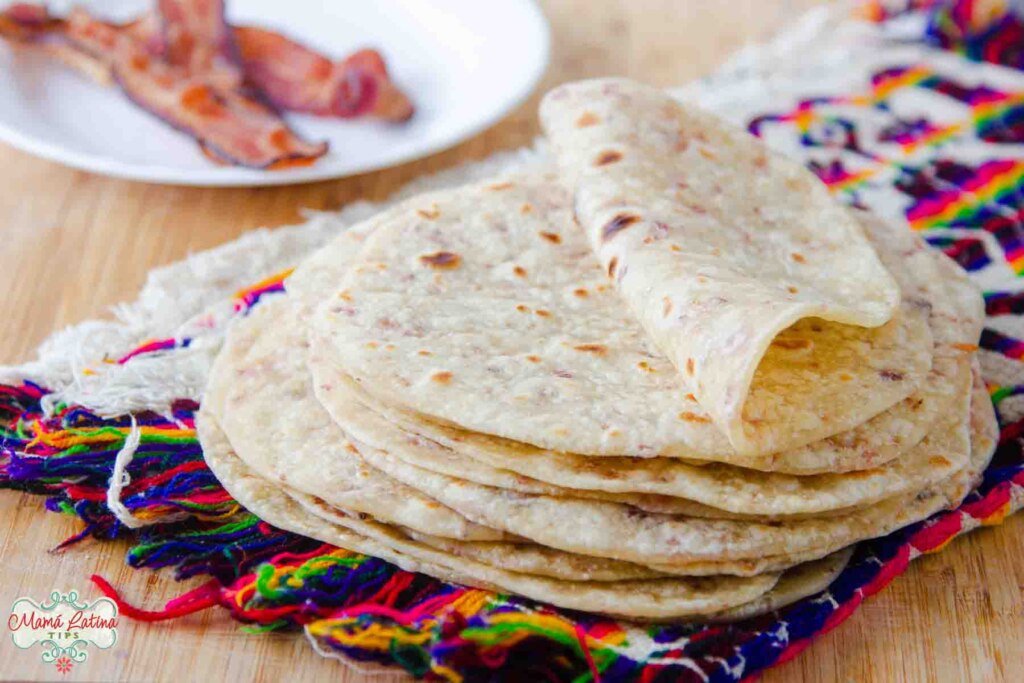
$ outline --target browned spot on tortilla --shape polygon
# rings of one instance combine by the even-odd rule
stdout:
[[[533,209],[532,205],[528,203],[524,203],[520,208],[520,214],[526,214],[531,213]]]
[[[522,304],[520,304],[516,306],[516,310],[522,313],[525,313],[530,311],[530,309],[526,306]]]
[[[588,290],[584,288],[576,288],[573,293],[576,297],[583,298],[589,296]]]
[[[421,255],[420,260],[422,263],[436,269],[453,269],[458,268],[461,262],[461,257],[457,254],[445,251],[441,251],[431,254]]]
[[[811,348],[812,342],[806,339],[776,339],[772,341],[771,345],[780,348],[790,350],[798,350]]]
[[[793,286],[787,286],[787,291],[791,294],[797,294],[799,291],[797,287]]]
[[[663,317],[668,317],[673,309],[673,304],[672,300],[668,297],[663,297]]]
[[[536,363],[540,362],[541,358],[539,356],[533,355],[529,355],[525,357],[529,362]]]
[[[519,277],[526,277],[527,271],[522,267],[517,265],[513,269],[514,274]]]
[[[510,182],[504,182],[493,184],[488,186],[487,189],[494,191],[499,191],[509,189],[514,187],[514,183]]]
[[[703,147],[699,149],[700,155],[706,159],[711,160],[717,160],[717,155],[713,152]]]
[[[640,361],[638,364],[638,368],[646,372],[651,373],[656,372],[654,368],[646,361]]]
[[[641,220],[638,216],[626,214],[619,214],[606,224],[602,231],[602,240],[607,241],[623,230]]]
[[[803,264],[807,262],[805,257],[799,253],[795,252],[791,254],[792,261]]]
[[[562,240],[560,235],[556,233],[548,232],[539,232],[540,236],[546,240],[552,243],[556,244],[560,244]]]
[[[338,294],[338,298],[347,302],[351,302],[352,298],[348,290],[344,290]]]
[[[416,353],[421,356],[428,356],[432,355],[430,351],[426,350],[420,350]]]
[[[548,318],[546,317],[551,317],[551,312],[547,310],[543,309],[537,309],[535,312],[537,316]]]
[[[614,150],[608,150],[601,153],[597,158],[594,163],[595,166],[603,166],[615,163],[622,160],[623,156],[621,152]]]
[[[693,393],[689,393],[685,395],[685,397],[688,401],[695,402],[696,402],[696,398]]]
[[[934,456],[929,459],[929,464],[938,467],[943,467],[947,466],[951,464],[949,460],[944,457],[940,456]]]
[[[435,372],[431,377],[432,381],[442,384],[449,384],[453,378],[453,374],[448,371]]]
[[[972,352],[977,351],[979,347],[975,344],[960,343],[951,344],[953,348],[958,350],[968,352]]]
[[[675,244],[671,244],[670,246],[670,250],[674,252],[680,252],[683,250],[679,246]]]
[[[684,130],[680,130],[677,134],[674,148],[676,152],[683,152],[689,147],[690,141],[689,137]]]
[[[600,123],[600,118],[592,112],[586,111],[576,121],[576,128],[582,128],[589,127]]]
[[[767,164],[767,158],[763,155],[759,155],[754,158],[753,165],[758,168],[764,168]]]
[[[693,375],[694,373],[694,362],[693,358],[688,358],[686,362],[686,370],[688,374]]]
[[[394,351],[397,347],[393,344],[388,343],[390,344],[385,345],[385,350],[390,351]]]
[[[904,374],[900,372],[892,370],[883,370],[879,372],[879,376],[883,379],[887,381],[902,381],[904,378]]]
[[[618,261],[617,257],[613,256],[609,262],[607,268],[607,272],[609,277],[614,277],[618,265]]]
[[[706,423],[710,422],[710,418],[688,411],[684,411],[678,414],[678,419],[685,421],[699,423]]]
[[[619,430],[613,429],[608,432],[608,436],[612,438],[616,438],[622,435],[621,431]]]
[[[580,351],[602,355],[607,352],[607,347],[601,344],[593,343],[575,345],[573,348]]]
[[[359,452],[355,446],[349,442],[346,442],[344,448],[348,451],[355,454],[359,455]]]
[[[367,342],[365,346],[370,349],[374,349],[378,348],[379,344],[377,342],[371,341]]]
[[[417,214],[422,217],[429,220],[435,220],[440,217],[441,213],[439,209],[434,205],[430,210],[422,209],[417,209]]]
[[[842,373],[839,375],[839,379],[844,382],[851,381],[853,378],[853,376],[847,373]]]

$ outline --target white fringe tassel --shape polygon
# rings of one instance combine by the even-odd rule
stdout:
[[[141,430],[137,424],[136,418],[132,414],[131,419],[131,429],[125,442],[116,457],[112,475],[109,481],[106,497],[107,506],[120,522],[129,528],[136,529],[147,525],[148,523],[134,516],[120,500],[122,489],[131,483],[131,479],[126,470],[132,460],[141,441]]]

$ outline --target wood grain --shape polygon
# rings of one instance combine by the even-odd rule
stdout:
[[[536,97],[493,129],[452,150],[415,163],[359,177],[292,188],[212,190],[149,186],[107,179],[71,171],[0,146],[0,225],[0,291],[5,291],[5,327],[0,339],[0,364],[25,360],[48,334],[65,325],[104,314],[110,304],[133,298],[150,268],[224,242],[256,226],[297,222],[302,208],[335,209],[357,198],[382,198],[415,176],[527,143],[537,134]],[[1024,523],[1020,516],[995,529],[987,529],[958,540],[942,553],[922,559],[882,594],[872,598],[845,624],[819,641],[795,661],[766,674],[765,681],[1021,681],[1024,664]],[[680,83],[708,72],[744,42],[763,40],[814,1],[594,0],[547,0],[543,4],[553,26],[554,60],[541,90],[579,77],[618,74],[666,85]],[[292,635],[248,635],[216,610],[168,624],[146,625],[124,621],[119,644],[113,651],[96,653],[67,680],[263,680],[328,678],[351,683],[369,678],[313,655],[302,638]],[[123,562],[126,544],[87,542],[59,555],[48,550],[78,528],[76,521],[43,511],[41,498],[0,491],[0,610],[22,595],[42,598],[53,588],[78,588],[88,600],[98,595],[86,579],[93,572],[107,577],[135,602],[154,608],[196,583],[178,584],[160,573],[129,570]],[[0,679],[53,679],[59,675],[31,653],[16,650],[5,636],[0,638]],[[396,675],[372,678],[383,682],[404,679]]]

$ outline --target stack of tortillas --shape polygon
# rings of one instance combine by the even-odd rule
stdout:
[[[564,607],[641,620],[736,619],[771,610],[825,588],[846,563],[853,543],[886,533],[960,503],[987,464],[997,435],[993,412],[973,359],[984,313],[981,298],[957,266],[902,226],[839,205],[810,173],[749,136],[654,89],[624,80],[597,80],[563,86],[547,95],[540,114],[557,159],[557,172],[512,177],[416,197],[343,233],[294,271],[284,296],[265,301],[234,324],[212,372],[200,418],[200,432],[208,463],[232,495],[271,524],[453,582],[496,589]]]

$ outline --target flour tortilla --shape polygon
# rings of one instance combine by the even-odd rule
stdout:
[[[881,467],[852,473],[800,476],[752,471],[725,465],[694,466],[668,459],[640,461],[634,470],[632,463],[619,463],[619,471],[607,466],[602,458],[591,468],[580,470],[553,466],[570,458],[552,459],[535,458],[531,472],[541,472],[545,480],[566,486],[558,488],[494,469],[460,456],[445,446],[401,429],[360,401],[359,388],[352,383],[339,383],[318,391],[318,395],[329,395],[330,412],[343,431],[357,441],[383,451],[407,463],[453,477],[522,492],[582,497],[584,488],[614,492],[600,497],[647,510],[678,514],[693,513],[685,503],[695,503],[736,514],[775,517],[821,513],[862,506],[905,493],[916,491],[949,478],[965,466],[969,457],[968,449],[949,454],[937,453],[931,442],[922,442],[897,459]],[[971,375],[965,358],[956,403],[936,428],[967,425],[971,392]],[[650,463],[663,465],[652,476]]]
[[[471,520],[527,538],[535,542],[574,553],[606,557],[647,564],[675,565],[695,562],[750,559],[775,555],[814,554],[819,557],[866,538],[879,536],[960,502],[984,467],[994,447],[994,418],[991,404],[983,390],[976,390],[970,429],[965,425],[930,435],[924,441],[941,457],[956,458],[968,448],[973,455],[969,465],[946,481],[907,496],[900,496],[836,517],[770,523],[684,518],[648,513],[621,504],[522,493],[482,486],[413,467],[353,439],[364,458],[390,475],[457,510]]]
[[[572,225],[568,195],[557,186],[557,177],[543,175],[478,185],[416,198],[375,225],[359,260],[330,295],[325,295],[311,321],[310,342],[334,370],[350,375],[378,399],[449,425],[554,450],[588,455],[653,457],[660,455],[746,464],[689,393],[671,363],[657,350],[608,282],[578,228]],[[852,409],[845,402],[863,398],[866,404],[886,395],[894,402],[910,395],[929,371],[932,346],[925,309],[911,301],[902,307],[897,325],[886,326],[887,343],[859,344],[847,354],[814,346],[813,340],[786,338],[796,346],[811,343],[812,349],[774,347],[768,354],[780,360],[773,367],[796,379],[813,363],[831,367],[817,352],[850,361],[843,398],[824,419],[844,421]],[[894,432],[917,422],[906,414],[848,443],[820,444],[822,451],[847,450],[856,470],[907,447]],[[785,468],[787,453],[760,457],[764,469]],[[887,371],[886,387],[875,386],[878,371]],[[913,267],[900,275],[911,285],[916,283]],[[327,380],[317,367],[311,367],[316,381]],[[798,382],[792,391],[810,390]]]
[[[536,570],[527,573],[559,572],[556,578],[578,577],[582,580],[598,580],[611,575],[603,565],[582,576],[576,573],[582,565],[579,559],[564,563],[562,558],[543,546],[523,545],[510,547],[507,543],[461,542],[409,533],[410,537],[429,546],[460,556],[467,557],[492,566],[499,566],[511,571],[521,571],[516,566],[527,566]],[[836,578],[846,566],[853,552],[853,548],[846,548],[824,558],[800,564],[795,563],[784,573],[773,588],[751,602],[705,617],[707,621],[737,621],[773,611],[823,590]],[[566,558],[587,558],[566,554]],[[627,563],[625,567],[638,567]],[[619,578],[645,578],[623,576]]]
[[[544,451],[418,419],[377,400],[338,373],[331,392],[320,394],[341,426],[362,441],[386,451],[412,465],[486,485],[529,493],[582,497],[588,490],[614,494],[602,497],[650,511],[722,518],[716,509],[747,517],[776,517],[784,515],[809,515],[867,504],[944,480],[965,465],[965,460],[933,460],[934,454],[924,447],[912,448],[895,462],[853,475],[792,476],[760,474],[723,465],[700,467],[665,458],[640,460],[613,458],[592,459],[573,454]],[[961,271],[943,255],[928,248],[911,232],[865,217],[872,239],[890,253],[925,263],[915,267],[929,285],[908,291],[927,305],[936,343],[936,361],[921,390],[906,401],[906,415],[931,405],[910,427],[916,433],[966,415],[970,389],[968,339],[977,339],[980,319],[980,298]],[[712,509],[692,504],[697,500]],[[636,496],[630,492],[657,494]]]
[[[762,142],[696,107],[683,105],[661,90],[624,79],[599,79],[560,86],[545,96],[540,111],[541,122],[554,147],[559,165],[575,190],[575,214],[599,260],[657,347],[670,359],[702,405],[740,453],[766,453],[811,442],[854,427],[906,396],[888,378],[903,368],[872,364],[852,384],[842,379],[852,358],[871,358],[856,348],[915,341],[898,333],[900,289],[875,254],[860,227],[807,168],[768,149]],[[813,339],[821,366],[804,365],[768,353],[773,344],[794,342]]]
[[[453,556],[463,558],[508,571],[571,581],[614,581],[661,578],[670,574],[632,563],[573,554],[530,543],[460,541],[422,534],[409,530],[401,530],[412,540]]]
[[[389,522],[405,525],[423,532],[445,537],[475,540],[497,540],[505,536],[500,532],[477,525],[412,488],[406,487],[366,465],[313,395],[311,382],[305,367],[305,340],[291,307],[284,297],[262,302],[245,317],[234,322],[211,371],[203,402],[204,407],[217,417],[237,453],[247,465],[266,478],[328,500],[332,505],[369,514]]]
[[[466,542],[439,538],[404,530],[407,535],[421,543],[486,564],[510,570],[559,578],[575,577],[579,580],[615,580],[672,576],[710,576],[723,575],[748,577],[769,573],[785,572],[783,580],[791,570],[821,562],[820,553],[788,556],[773,556],[753,560],[696,562],[685,565],[657,565],[646,567],[636,564],[561,552],[554,549],[526,542]]]
[[[562,607],[633,619],[668,620],[695,618],[750,602],[770,590],[778,581],[777,573],[747,578],[726,577],[676,578],[613,582],[570,582],[505,571],[461,558],[456,558],[417,543],[382,525],[364,521],[362,528],[366,533],[355,532],[343,525],[330,523],[308,512],[307,505],[330,510],[317,504],[314,498],[300,494],[287,495],[277,486],[256,475],[235,455],[212,415],[202,410],[196,420],[207,464],[230,494],[251,512],[274,526],[351,550],[381,558],[409,571],[423,572],[444,580],[504,592],[511,592]],[[352,522],[351,518],[340,517],[339,521]]]
[[[846,567],[853,553],[853,548],[847,548],[819,560],[799,565],[783,574],[779,581],[771,590],[752,601],[707,617],[707,622],[732,622],[744,620],[781,609],[802,599],[825,590],[839,575]]]

